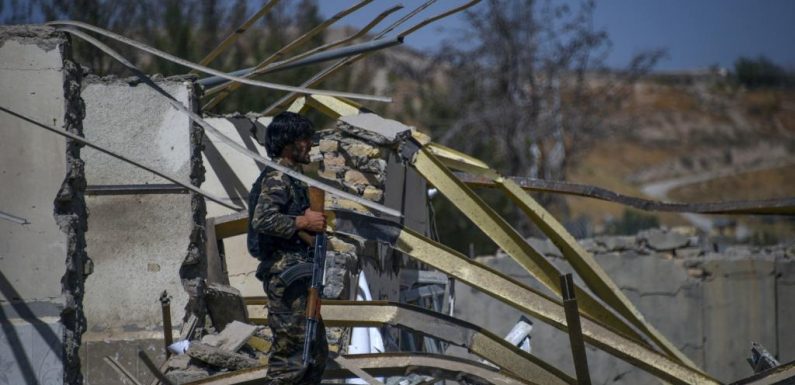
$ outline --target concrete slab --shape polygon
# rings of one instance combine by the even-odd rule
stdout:
[[[0,179],[0,211],[25,219],[30,223],[22,225],[0,219],[0,277],[4,282],[0,291],[0,305],[13,300],[61,302],[61,278],[65,270],[63,263],[66,255],[66,239],[53,218],[53,201],[59,190],[65,175],[66,162],[64,138],[0,112]],[[49,28],[26,28],[2,26],[0,30],[0,105],[38,121],[56,127],[63,127],[65,113],[63,59],[61,50],[66,40]]]
[[[214,335],[208,335],[203,338],[202,342],[214,347],[230,352],[237,352],[237,350],[241,348],[256,331],[257,327],[256,326],[237,321],[233,321],[226,326],[221,333]]]
[[[398,134],[410,130],[410,127],[391,119],[386,119],[374,113],[361,113],[356,115],[343,116],[339,119],[338,128],[343,131],[375,144],[382,145],[388,145],[396,142]]]
[[[226,330],[232,325],[247,322],[248,316],[245,303],[239,291],[233,287],[214,283],[209,283],[206,289],[205,299],[210,317],[216,330]]]

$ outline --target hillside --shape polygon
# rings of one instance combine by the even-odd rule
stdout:
[[[795,134],[795,89],[747,89],[735,85],[731,78],[718,72],[705,72],[648,74],[631,85],[631,90],[618,108],[611,111],[603,120],[599,139],[585,146],[569,141],[568,146],[578,154],[568,162],[566,174],[569,181],[596,185],[630,195],[661,200],[695,202],[795,197]],[[389,105],[373,106],[378,112],[439,135],[453,120],[440,118],[428,113],[436,102],[432,99],[451,80],[445,76],[443,64],[435,63],[421,54],[400,46],[369,58],[352,69],[355,75],[368,75],[374,80],[367,89],[356,90],[392,94],[396,102]],[[588,224],[584,235],[610,232],[610,222],[620,221],[627,215],[625,207],[607,202],[571,197],[566,199],[568,214],[567,222]],[[740,237],[773,240],[795,235],[795,223],[785,218],[727,218],[718,216],[707,219],[707,223],[717,220],[721,226],[742,227]],[[672,226],[687,225],[700,227],[698,223],[677,214],[650,213],[660,225]],[[701,222],[700,226],[705,232],[715,233],[714,225]],[[592,75],[597,83],[602,75]]]

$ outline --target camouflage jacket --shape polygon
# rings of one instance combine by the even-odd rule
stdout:
[[[301,215],[309,206],[308,194],[306,184],[291,177],[277,170],[266,167],[252,188],[249,200],[249,251],[256,257],[264,261],[272,258],[279,251],[306,253],[308,246],[298,237],[295,223],[295,217]],[[300,166],[290,165],[279,158],[278,163],[300,172]]]

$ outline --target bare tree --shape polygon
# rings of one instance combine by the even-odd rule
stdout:
[[[659,58],[660,52],[643,53],[633,60],[627,71],[607,72],[604,62],[611,46],[606,32],[593,27],[594,0],[580,1],[573,10],[568,2],[561,4],[550,0],[538,1],[489,0],[485,5],[466,14],[469,27],[458,42],[447,44],[440,58],[442,62],[449,63],[452,80],[444,92],[449,103],[457,108],[459,114],[442,132],[436,133],[442,142],[485,157],[507,174],[565,180],[565,166],[568,158],[579,146],[573,140],[585,140],[597,132],[606,108],[615,108],[623,96],[622,89],[628,79],[648,70]],[[461,138],[478,138],[478,140],[461,140]]]
[[[489,0],[466,14],[467,28],[459,32],[455,41],[447,43],[433,65],[437,68],[445,68],[447,82],[441,85],[426,80],[423,84],[434,84],[422,91],[424,100],[433,100],[417,120],[430,122],[433,136],[440,142],[484,159],[504,174],[559,180],[565,179],[568,163],[606,132],[604,122],[608,113],[620,107],[636,77],[648,71],[663,54],[658,50],[640,54],[623,70],[609,70],[605,63],[611,44],[606,32],[593,26],[595,2],[591,0],[569,1],[537,0]],[[484,198],[507,214],[522,233],[530,234],[534,229],[524,215],[502,198],[485,194]],[[553,196],[541,196],[543,203],[558,214],[567,215],[566,202]],[[467,223],[461,223],[453,230],[466,232]],[[448,215],[451,211],[443,205],[438,210]],[[433,70],[423,69],[422,74],[434,74]]]

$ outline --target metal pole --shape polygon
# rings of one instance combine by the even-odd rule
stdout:
[[[231,72],[227,75],[238,77],[248,77],[249,75],[258,74],[270,73],[318,63],[335,59],[351,56],[358,54],[383,49],[404,43],[402,37],[398,37],[393,39],[381,39],[348,46],[311,55],[302,59],[292,61],[289,59],[282,61],[273,63],[259,70],[255,67],[251,67]],[[230,81],[224,78],[216,76],[212,76],[196,81],[200,84],[207,88],[216,86]]]
[[[165,290],[161,293],[160,299],[162,312],[163,324],[164,341],[165,347],[166,357],[170,356],[170,352],[168,348],[173,342],[172,327],[171,321],[170,306],[170,298]]]
[[[571,274],[560,275],[560,282],[564,308],[575,368],[577,383],[580,385],[591,385],[589,374],[587,360],[580,322],[574,286],[573,279]]]

